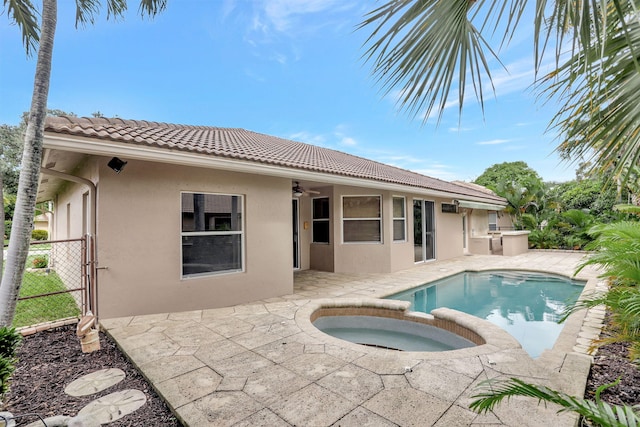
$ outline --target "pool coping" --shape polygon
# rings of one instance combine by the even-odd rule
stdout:
[[[437,360],[453,358],[464,358],[488,354],[501,350],[517,349],[522,347],[518,341],[501,328],[483,319],[455,310],[447,308],[439,308],[434,310],[429,314],[409,310],[410,302],[402,301],[368,298],[343,298],[341,299],[324,299],[311,302],[297,311],[295,318],[297,325],[310,336],[328,343],[351,349],[353,351],[374,355],[397,351],[361,345],[328,335],[314,326],[313,322],[318,315],[367,315],[394,318],[434,326],[453,333],[475,343],[474,347],[444,351],[402,351],[403,357],[426,360]],[[479,336],[483,342],[478,342]],[[328,314],[321,314],[324,310]]]
[[[400,353],[400,357],[409,360],[440,360],[487,355],[503,350],[522,349],[521,344],[511,335],[503,329],[484,319],[456,310],[444,307],[432,310],[430,314],[411,311],[409,302],[383,298],[417,287],[415,284],[403,284],[377,298],[330,298],[314,300],[303,306],[296,312],[295,319],[299,327],[307,334],[319,340],[371,355],[384,355],[390,352]],[[411,320],[431,324],[427,320],[432,319],[450,322],[460,325],[462,329],[446,329],[465,337],[464,328],[481,336],[486,343],[468,348],[437,352],[398,351],[365,346],[349,342],[326,334],[313,325],[313,313],[319,310],[330,308],[341,308],[343,314],[350,314],[349,307],[358,308],[384,309],[401,313],[398,318],[404,317]],[[606,307],[600,306],[589,309],[576,310],[564,321],[564,325],[552,349],[545,349],[538,358],[531,358],[532,362],[558,372],[557,382],[562,391],[571,395],[583,395],[593,359],[591,341],[597,338],[604,325]],[[466,272],[512,271],[550,274],[585,283],[578,300],[606,291],[607,287],[606,281],[593,277],[582,279],[540,269],[504,268],[489,268],[485,269],[467,269],[442,276],[432,281],[443,279]]]

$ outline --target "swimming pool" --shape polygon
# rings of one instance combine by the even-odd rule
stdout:
[[[409,301],[412,305],[411,310],[427,313],[436,308],[447,307],[467,313],[487,320],[509,332],[533,358],[537,357],[546,349],[552,348],[564,325],[557,323],[566,305],[576,302],[586,282],[574,280],[559,276],[522,271],[488,271],[486,272],[465,272],[386,297],[390,299]]]

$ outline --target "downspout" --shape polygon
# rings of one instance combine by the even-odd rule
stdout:
[[[90,208],[89,223],[89,234],[95,238],[96,230],[96,204],[96,185],[90,180],[51,169],[43,168],[41,166],[40,170],[41,174],[49,175],[68,181],[88,186],[89,188],[89,204]],[[89,297],[90,305],[90,309],[93,309],[93,314],[95,317],[95,324],[97,325],[98,310],[97,291],[97,276],[96,272],[97,256],[97,252],[94,247],[94,259],[95,263],[89,267],[93,269],[91,276],[94,278],[93,288]]]

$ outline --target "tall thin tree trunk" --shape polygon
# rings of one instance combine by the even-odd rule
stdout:
[[[43,0],[41,30],[35,75],[33,95],[25,137],[17,197],[5,269],[0,288],[0,325],[11,325],[14,315],[29,249],[29,244],[32,232],[41,162],[45,119],[46,117],[54,38],[57,18],[57,5],[56,0]]]
[[[0,276],[3,270],[4,256],[4,236],[6,231],[5,226],[5,215],[4,194],[3,169],[4,165],[0,165],[0,196],[2,197],[2,201],[0,203],[0,212],[2,212],[2,221],[0,224],[0,234],[3,238],[2,256],[0,256]],[[0,152],[2,149],[0,147]]]

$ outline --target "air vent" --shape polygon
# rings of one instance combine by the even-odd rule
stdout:
[[[442,212],[445,213],[458,213],[458,208],[457,204],[447,203],[442,203],[441,206]]]

